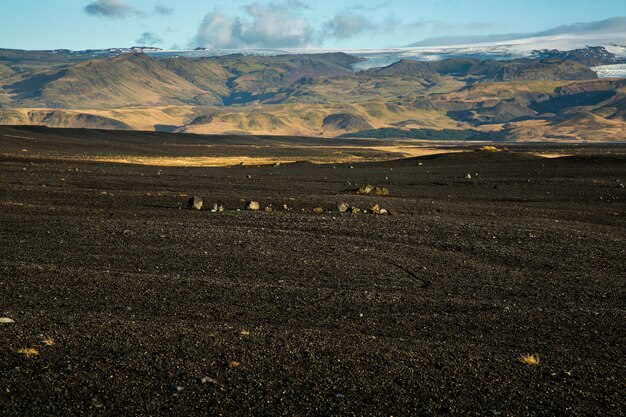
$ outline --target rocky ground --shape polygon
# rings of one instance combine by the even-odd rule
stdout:
[[[64,415],[478,415],[620,415],[624,413],[626,257],[626,147],[560,148],[576,157],[541,159],[515,147],[500,153],[471,152],[374,163],[314,165],[306,163],[215,168],[173,168],[72,161],[21,155],[19,148],[37,146],[37,139],[0,138],[0,318],[0,416]],[[389,190],[389,196],[353,192],[368,183]],[[361,209],[360,214],[339,214],[338,201]],[[186,209],[190,196],[202,196],[203,210]],[[88,152],[106,145],[96,140],[74,145]],[[364,214],[376,204],[396,215]],[[244,210],[248,201],[259,201],[259,211]],[[210,212],[213,204],[224,205],[224,212]]]

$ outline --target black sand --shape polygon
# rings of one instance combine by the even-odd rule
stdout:
[[[0,325],[0,416],[70,415],[479,415],[578,415],[619,416],[625,411],[626,189],[626,146],[555,147],[578,156],[545,160],[523,152],[554,148],[535,145],[495,154],[473,152],[377,163],[315,166],[304,162],[276,167],[174,168],[63,161],[53,143],[63,133],[2,128],[0,139],[0,317],[11,317],[16,323]],[[77,139],[62,152],[91,154],[111,146],[117,155],[137,143],[121,132],[119,141]],[[340,215],[334,207],[341,199],[365,209],[375,203],[397,210],[398,216]],[[224,214],[184,209],[189,194],[226,206]],[[392,197],[356,196],[345,191],[367,183],[388,187]],[[255,199],[276,209],[272,213],[237,211],[243,200]],[[541,364],[531,367],[518,361],[522,354],[538,354]],[[37,348],[39,355],[29,358],[17,352],[23,348]],[[36,157],[20,154],[21,146],[39,149]],[[44,337],[55,341],[53,347],[42,344]],[[323,207],[325,214],[313,214],[314,207]]]

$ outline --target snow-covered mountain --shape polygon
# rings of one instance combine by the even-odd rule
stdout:
[[[96,57],[109,57],[131,52],[142,52],[150,56],[161,58],[181,57],[188,58],[199,58],[239,54],[249,56],[272,56],[296,54],[311,54],[343,52],[363,59],[354,65],[354,71],[363,71],[371,68],[388,66],[404,59],[420,61],[438,61],[451,58],[473,58],[483,60],[506,60],[522,58],[532,58],[543,59],[551,56],[566,59],[574,59],[596,68],[600,77],[626,77],[626,32],[620,33],[562,34],[524,37],[504,41],[440,46],[421,46],[381,49],[362,49],[346,50],[310,48],[304,49],[225,49],[165,50],[147,47],[117,48],[79,51],[59,50],[51,51],[56,54],[65,54]],[[574,51],[573,55],[564,51]]]
[[[238,50],[211,49],[187,51],[146,51],[149,55],[157,57],[171,57],[176,56],[192,58],[238,54],[257,56],[263,56],[333,52],[344,52],[362,58],[364,60],[354,65],[354,69],[358,71],[390,65],[403,59],[422,61],[438,61],[450,58],[474,58],[482,60],[506,60],[522,58],[545,58],[552,54],[562,58],[573,59],[565,54],[556,52],[577,50],[579,60],[583,58],[586,50],[593,55],[597,55],[597,65],[608,65],[626,63],[626,32],[600,32],[598,33],[568,33],[546,34],[539,36],[520,36],[520,38],[501,41],[438,46],[416,46],[399,48],[342,50],[330,49],[260,49]],[[599,76],[615,76],[626,77],[623,67],[618,67],[603,68]],[[606,54],[606,59],[602,59],[602,54]],[[609,55],[614,57],[613,63]]]

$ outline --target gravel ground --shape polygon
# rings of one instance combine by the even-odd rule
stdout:
[[[576,157],[540,159],[518,150],[496,153],[471,152],[375,163],[323,165],[299,163],[275,167],[173,168],[64,161],[46,157],[27,158],[14,150],[38,140],[13,138],[0,143],[0,315],[15,321],[0,325],[0,416],[70,415],[285,415],[426,416],[455,415],[498,416],[545,415],[616,416],[625,414],[626,189],[626,146],[562,148]],[[339,214],[335,207],[340,200],[367,210],[375,203],[398,212],[394,216]],[[185,209],[191,195],[201,195],[206,207],[218,202],[227,209],[222,213]],[[349,191],[366,183],[389,188],[390,197],[361,196]],[[84,139],[66,152],[102,149],[103,141]],[[274,209],[272,213],[240,211],[249,199]],[[539,355],[537,366],[521,363],[521,355]]]

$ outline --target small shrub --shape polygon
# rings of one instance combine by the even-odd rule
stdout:
[[[537,354],[525,354],[521,356],[520,355],[519,361],[524,364],[530,366],[538,366],[540,363],[539,355]]]

